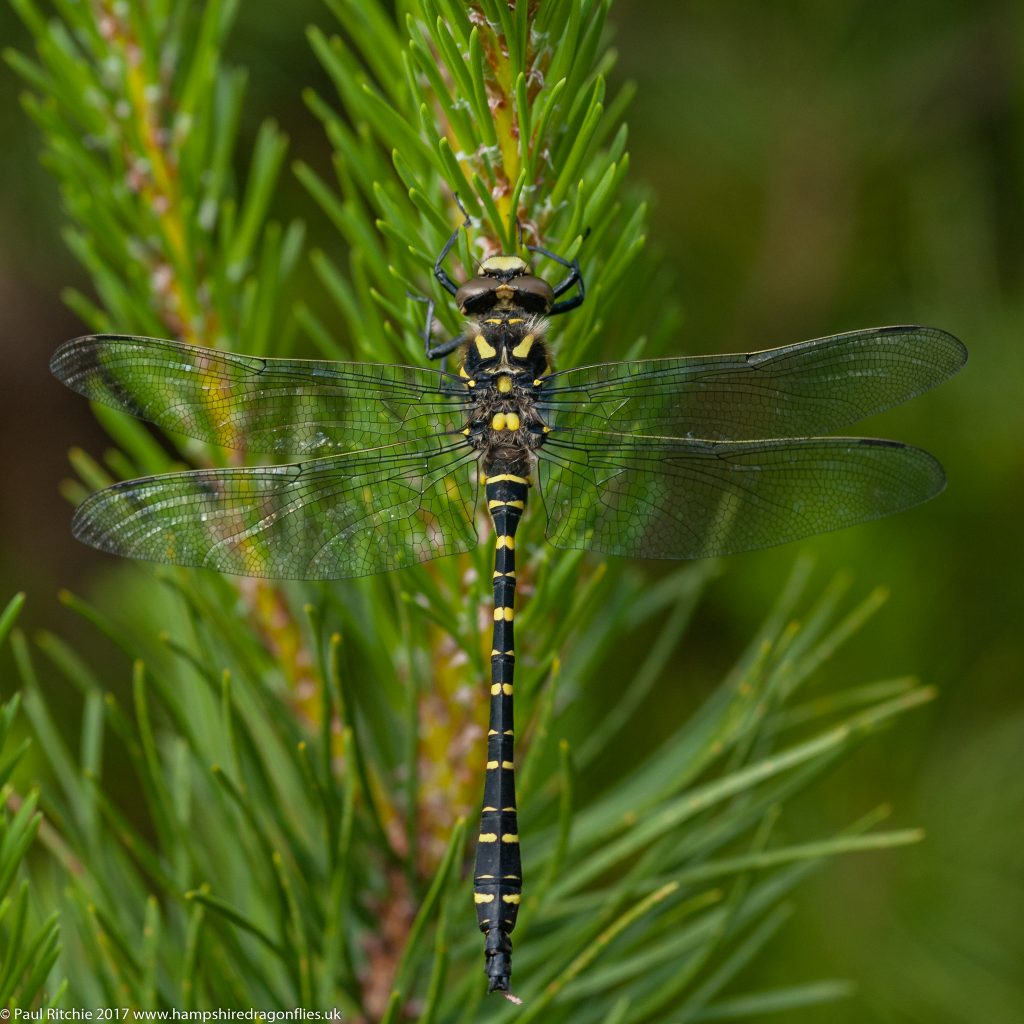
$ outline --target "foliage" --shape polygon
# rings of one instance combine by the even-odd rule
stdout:
[[[65,597],[119,652],[106,676],[52,633],[14,643],[29,721],[54,777],[42,794],[48,855],[29,870],[36,904],[58,907],[64,948],[45,998],[66,978],[69,1005],[339,1007],[350,1019],[643,1021],[732,1019],[841,998],[848,986],[824,981],[737,995],[737,978],[785,922],[791,892],[826,856],[915,841],[916,831],[874,832],[881,810],[822,840],[786,837],[784,806],[875,729],[932,695],[906,679],[877,683],[798,703],[800,688],[877,605],[877,594],[843,616],[841,584],[809,603],[801,563],[757,636],[696,714],[662,734],[640,762],[603,773],[619,734],[672,674],[673,656],[714,565],[676,567],[653,583],[632,566],[546,552],[532,517],[524,525],[520,786],[527,888],[516,939],[516,989],[526,1006],[482,1001],[483,980],[465,873],[467,820],[476,817],[485,705],[487,550],[392,575],[330,586],[241,582],[192,572],[118,567],[94,601]],[[397,22],[378,4],[328,3],[348,36],[308,33],[338,97],[305,96],[332,146],[334,183],[302,163],[294,169],[349,249],[346,261],[316,249],[308,255],[323,295],[293,306],[304,230],[268,220],[287,141],[265,124],[243,175],[234,143],[244,104],[244,75],[220,59],[237,3],[58,4],[49,20],[32,0],[14,0],[37,45],[37,56],[6,55],[31,88],[24,104],[43,132],[46,162],[59,182],[69,218],[68,242],[90,272],[97,298],[67,297],[92,329],[174,335],[190,341],[279,356],[306,338],[329,357],[421,361],[424,306],[434,254],[461,219],[451,196],[456,190],[474,221],[459,237],[453,277],[523,237],[584,261],[589,301],[556,332],[562,365],[594,357],[605,338],[638,339],[618,354],[663,353],[676,314],[662,305],[654,332],[644,310],[661,281],[644,247],[645,204],[626,182],[625,93],[606,96],[608,0],[458,4],[442,0],[401,3]],[[175,460],[141,425],[97,409],[118,448],[101,464],[78,452],[72,498],[115,477],[165,470]],[[56,679],[82,698],[82,728],[77,746],[63,738],[49,694]],[[172,438],[186,460],[216,462],[224,454]],[[131,808],[110,763],[126,766],[139,799]],[[444,330],[458,329],[445,302],[436,311]],[[616,658],[645,637],[642,658]],[[608,677],[608,664],[629,664],[629,675]]]
[[[38,833],[43,818],[38,809],[38,791],[32,790],[21,800],[10,780],[28,750],[29,740],[23,740],[13,752],[7,750],[20,702],[17,696],[0,707],[0,790],[3,794],[5,810],[0,815],[0,1006],[56,1005],[62,993],[60,987],[48,997],[44,987],[57,959],[59,948],[58,914],[51,912],[39,921],[38,900],[30,910],[31,890],[27,879],[16,882],[22,863]],[[6,641],[24,602],[22,595],[16,595],[0,615],[0,646]]]

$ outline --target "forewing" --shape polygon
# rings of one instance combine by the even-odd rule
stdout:
[[[429,369],[391,365],[266,358],[240,355],[158,339],[115,335],[79,337],[60,346],[51,361],[51,370],[63,383],[86,397],[174,431],[225,447],[284,456],[323,456],[462,429],[465,389],[453,376]]]
[[[151,561],[201,567],[247,576],[305,579],[355,577],[398,568],[467,550],[475,546],[473,469],[477,454],[465,445],[430,440],[288,465],[260,468],[211,469],[154,476],[117,484],[90,496],[76,511],[72,529],[79,539],[109,553]]]
[[[633,557],[677,559],[725,555],[784,543],[884,516],[923,502],[940,492],[945,484],[942,468],[927,452],[895,442],[856,438],[822,438],[735,442],[623,436],[576,431],[569,442],[550,435],[538,463],[539,484],[548,519],[546,538],[555,546]]]
[[[966,351],[960,340],[940,330],[912,325],[857,331],[754,353],[676,358],[601,364],[555,373],[543,381],[540,404],[553,426],[654,435],[721,440],[805,437],[834,430],[901,403],[949,378],[966,362]]]

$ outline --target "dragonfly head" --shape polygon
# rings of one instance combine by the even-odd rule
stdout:
[[[517,308],[529,313],[548,313],[554,302],[553,289],[547,282],[532,274],[528,264],[519,256],[497,255],[484,260],[480,267],[480,273],[461,286],[456,293],[456,303],[463,314],[477,314],[496,308]]]

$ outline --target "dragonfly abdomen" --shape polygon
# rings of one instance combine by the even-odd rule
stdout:
[[[489,979],[489,991],[507,991],[511,969],[511,934],[516,922],[521,895],[522,878],[515,788],[513,702],[514,664],[515,533],[526,506],[529,478],[500,465],[489,465],[492,474],[486,478],[485,495],[496,533],[493,583],[494,611],[486,775],[474,877],[474,897],[480,930],[485,933],[485,970]]]

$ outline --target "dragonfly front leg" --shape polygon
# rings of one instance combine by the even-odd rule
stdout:
[[[458,287],[451,279],[445,270],[443,264],[449,253],[454,246],[458,238],[460,230],[467,228],[471,223],[471,219],[457,193],[453,193],[456,204],[465,217],[463,224],[456,228],[450,236],[436,259],[433,272],[436,279],[453,297],[457,294]]]
[[[540,246],[530,245],[527,249],[549,258],[570,271],[569,275],[553,289],[554,298],[558,299],[575,287],[576,294],[567,299],[556,302],[548,312],[549,316],[558,315],[579,307],[585,300],[585,288],[582,273],[577,259],[568,260]],[[589,228],[584,236],[590,233]]]

